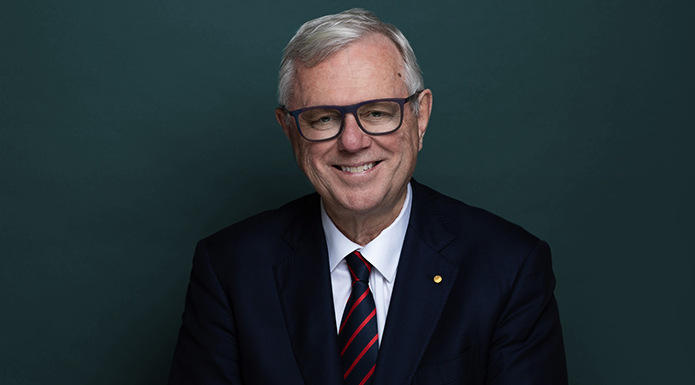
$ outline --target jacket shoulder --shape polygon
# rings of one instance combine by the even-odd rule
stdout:
[[[439,222],[449,230],[458,241],[464,240],[468,247],[475,247],[480,250],[501,251],[513,249],[518,251],[525,250],[529,251],[536,247],[541,240],[520,226],[484,209],[470,205],[440,193],[426,186],[419,185],[420,192],[430,203],[428,208],[430,215],[439,216]]]
[[[257,254],[266,250],[271,250],[286,245],[283,239],[283,234],[290,228],[294,226],[303,226],[305,221],[320,220],[320,206],[318,194],[312,193],[290,202],[278,208],[257,214],[233,224],[201,240],[210,253],[227,252],[233,250],[237,253],[246,252]]]

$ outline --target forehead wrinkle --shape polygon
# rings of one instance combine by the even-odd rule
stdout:
[[[353,43],[344,49],[345,57],[345,61],[348,65],[352,78],[359,79],[363,77],[369,78],[375,73],[381,75],[379,80],[383,81],[394,80],[398,83],[399,78],[397,73],[402,72],[403,63],[400,53],[393,42],[383,35],[377,34],[360,40],[359,42],[368,44],[373,47],[380,44],[385,45],[389,48],[382,47],[377,50],[377,55],[378,61],[370,60],[374,57],[365,58],[360,55],[354,55]]]
[[[343,95],[351,95],[353,99],[350,103],[356,103],[367,100],[358,95],[364,92],[371,92],[371,99],[402,96],[403,91],[407,92],[404,78],[398,76],[403,70],[402,56],[394,44],[386,37],[379,35],[357,41],[338,51],[322,62],[310,67],[298,63],[295,70],[295,87],[297,91],[293,96],[290,103],[299,102],[293,109],[318,105],[337,104],[311,100],[313,96],[337,95],[336,90],[347,90]],[[375,83],[382,83],[375,94],[374,87],[369,86]]]

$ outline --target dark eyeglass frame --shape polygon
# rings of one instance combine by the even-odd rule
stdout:
[[[398,130],[402,125],[404,113],[403,114],[404,105],[418,97],[422,90],[420,90],[406,98],[390,98],[370,100],[347,106],[337,106],[331,105],[315,106],[289,111],[286,106],[282,106],[283,110],[294,118],[298,130],[301,136],[306,140],[312,142],[320,142],[334,139],[342,133],[345,125],[345,116],[349,113],[353,114],[358,125],[363,132],[374,136],[390,134]],[[384,101],[391,101],[399,104],[401,111],[399,124],[392,130],[385,132],[371,133],[363,127],[357,114],[357,110],[364,105]],[[341,115],[341,124],[337,133],[329,138],[319,139],[310,139],[305,136],[301,129],[298,118],[301,113],[312,109],[333,109],[339,111]]]

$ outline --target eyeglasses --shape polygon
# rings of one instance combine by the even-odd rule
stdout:
[[[403,106],[410,101],[415,99],[423,91],[418,91],[406,98],[395,98],[371,100],[348,106],[314,106],[290,111],[283,107],[287,113],[294,117],[298,129],[302,137],[309,141],[317,142],[330,140],[339,136],[345,126],[345,114],[352,113],[358,125],[364,132],[370,135],[382,135],[392,133],[401,127],[403,119]]]

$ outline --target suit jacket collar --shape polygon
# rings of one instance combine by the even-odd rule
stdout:
[[[295,357],[305,384],[326,385],[343,385],[338,346],[326,242],[320,219],[319,198],[318,194],[312,194],[295,212],[295,219],[282,236],[289,246],[284,260],[274,267],[274,272],[278,294]]]
[[[412,380],[442,313],[450,292],[458,275],[459,267],[439,252],[455,239],[455,235],[449,228],[438,202],[440,195],[412,180],[413,206],[400,260],[395,284],[373,381],[373,385],[388,384],[410,384]],[[438,284],[433,278],[438,275],[442,278]]]
[[[458,273],[458,266],[438,253],[456,238],[449,228],[438,204],[439,195],[412,180],[413,204],[400,261],[374,377],[373,384],[410,384],[438,322]],[[342,385],[342,381],[326,243],[320,219],[318,195],[314,193],[297,212],[296,218],[283,236],[289,247],[286,258],[274,268],[275,279],[286,324],[297,362],[306,384]],[[439,284],[434,281],[436,274],[443,278]]]

